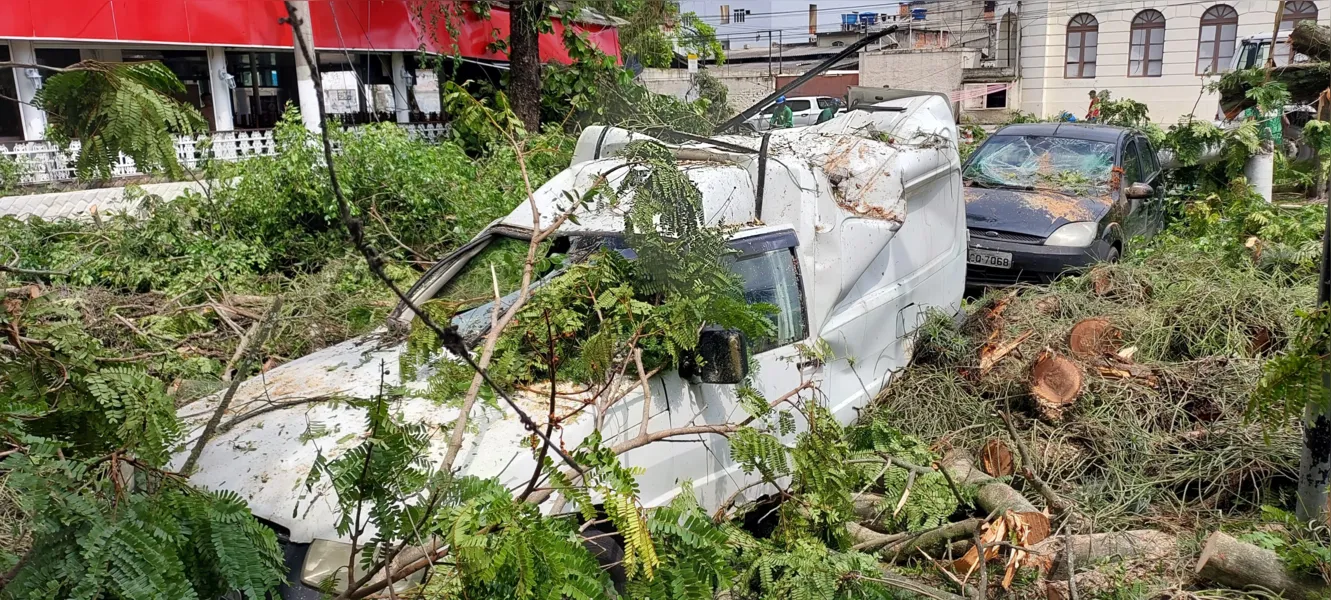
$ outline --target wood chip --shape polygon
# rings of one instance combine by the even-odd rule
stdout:
[[[1015,469],[1013,454],[1004,442],[997,438],[991,438],[985,443],[980,452],[981,470],[992,477],[1000,477],[1014,475]]]
[[[980,359],[979,374],[982,376],[990,371],[995,365],[1029,338],[1034,332],[1034,330],[1030,330],[1011,341],[1001,345],[996,345],[991,342],[984,345],[980,351]]]
[[[1007,532],[1007,524],[1005,519],[998,519],[993,522],[982,525],[982,531],[980,535],[980,540],[985,546],[985,562],[995,559],[1001,554],[1001,547],[991,545],[1005,540]],[[953,571],[963,574],[962,580],[966,580],[980,564],[978,548],[973,545],[963,556],[952,563]]]

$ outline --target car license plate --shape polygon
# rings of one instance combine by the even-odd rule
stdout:
[[[967,257],[967,263],[982,266],[1007,269],[1012,267],[1012,253],[1002,252],[972,248],[968,248]]]

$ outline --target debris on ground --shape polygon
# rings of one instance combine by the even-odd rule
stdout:
[[[1131,579],[1158,591],[1227,586],[1242,589],[1255,584],[1302,598],[1325,588],[1319,578],[1291,575],[1274,553],[1215,531],[1219,517],[1253,520],[1256,508],[1289,491],[1298,461],[1298,428],[1267,429],[1245,418],[1246,405],[1262,371],[1262,357],[1281,350],[1298,324],[1289,306],[1311,306],[1312,286],[1282,284],[1251,268],[1226,265],[1198,250],[1151,254],[1139,262],[1098,266],[1083,276],[1067,277],[1049,285],[996,293],[976,300],[960,325],[931,324],[922,328],[917,362],[890,383],[866,417],[930,442],[941,457],[934,466],[967,495],[969,507],[925,532],[904,533],[876,524],[874,530],[851,528],[859,550],[876,552],[888,565],[929,556],[941,587],[972,598],[1010,588],[1018,597],[1073,598],[1111,591]],[[1194,548],[1210,533],[1207,549],[1199,558]]]

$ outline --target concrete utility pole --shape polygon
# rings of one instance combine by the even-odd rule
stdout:
[[[393,52],[391,62],[393,89],[393,100],[396,122],[401,123],[406,123],[410,122],[409,89],[409,84],[404,54],[400,52]]]
[[[298,99],[303,122],[308,130],[317,133],[321,131],[320,117],[317,101],[317,94],[313,78],[316,65],[308,64],[301,49],[303,40],[304,48],[309,48],[311,57],[317,61],[317,54],[314,49],[308,0],[296,0],[290,3],[293,7],[294,18],[298,20],[300,26],[294,29],[302,39],[293,40],[295,51],[295,67],[297,83]]]
[[[48,117],[44,111],[31,104],[40,86],[40,73],[35,69],[12,69],[20,104],[19,106],[25,140],[43,140]],[[33,64],[37,62],[32,42],[23,40],[10,40],[9,45],[13,62]]]
[[[212,107],[215,131],[230,131],[234,129],[232,102],[232,88],[236,86],[234,77],[227,76],[227,67],[224,48],[219,46],[209,46],[206,51],[208,64],[209,78],[209,89],[212,99]]]

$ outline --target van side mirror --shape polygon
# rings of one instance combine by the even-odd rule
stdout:
[[[702,359],[703,364],[698,364],[691,355],[681,361],[680,376],[694,383],[723,384],[737,384],[748,375],[749,356],[747,343],[743,334],[735,330],[705,329],[701,332],[695,354]]]
[[[1144,183],[1134,183],[1127,188],[1124,194],[1127,199],[1143,199],[1151,197],[1155,193],[1151,185]]]

